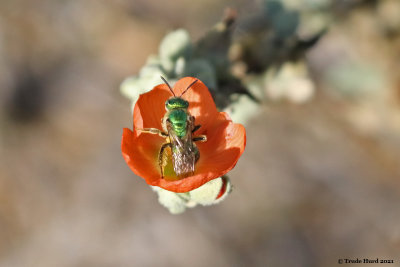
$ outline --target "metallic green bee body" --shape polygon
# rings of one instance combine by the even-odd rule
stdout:
[[[169,121],[172,125],[172,127],[175,132],[178,136],[182,138],[186,133],[188,129],[186,129],[188,124],[188,119],[190,115],[187,110],[188,104],[188,102],[182,99],[178,98],[179,100],[185,101],[180,104],[182,105],[178,105],[177,106],[175,102],[172,106],[170,100],[178,99],[177,98],[173,98],[166,101],[166,107],[168,111],[166,115],[165,114],[166,120],[167,121]]]
[[[204,142],[208,139],[204,135],[192,137],[193,133],[200,128],[200,125],[195,126],[195,118],[188,112],[189,102],[180,97],[198,80],[195,80],[178,98],[174,93],[172,89],[166,81],[161,77],[168,86],[174,96],[170,98],[164,103],[167,111],[163,119],[163,131],[154,128],[142,129],[140,131],[159,135],[166,138],[166,142],[161,146],[159,154],[159,163],[161,175],[164,176],[164,169],[169,160],[166,148],[171,148],[172,162],[175,175],[181,178],[193,175],[195,171],[195,163],[199,160],[200,154],[198,149],[194,142],[199,141]]]
[[[172,151],[172,161],[175,173],[179,177],[184,177],[192,175],[195,169],[195,164],[199,158],[200,155],[196,145],[193,143],[192,136],[192,132],[194,128],[194,118],[187,110],[179,108],[175,108],[168,111],[165,116],[165,126],[167,130],[169,142],[164,145],[170,146]],[[165,160],[162,159],[161,166],[165,164]],[[164,156],[161,153],[160,156]]]

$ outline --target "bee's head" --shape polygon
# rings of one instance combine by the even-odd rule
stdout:
[[[165,105],[167,110],[171,110],[180,108],[187,109],[189,105],[189,102],[179,97],[173,97],[169,99],[165,102]]]
[[[169,98],[165,103],[166,108],[167,110],[180,109],[187,109],[189,105],[189,102],[181,98],[181,96],[187,92],[191,86],[192,86],[198,81],[197,79],[192,82],[181,94],[180,96],[176,96],[173,90],[166,80],[161,75],[161,78],[168,87],[168,88],[173,95],[173,97]]]

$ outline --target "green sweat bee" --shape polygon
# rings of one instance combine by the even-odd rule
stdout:
[[[165,103],[166,113],[162,120],[163,131],[155,128],[150,128],[138,129],[139,131],[152,134],[157,134],[166,139],[166,142],[161,147],[158,156],[158,163],[160,168],[161,176],[164,177],[164,169],[169,159],[165,150],[169,147],[172,153],[172,162],[173,168],[177,176],[181,178],[187,177],[194,174],[196,162],[200,159],[200,153],[194,142],[198,141],[203,142],[207,141],[207,137],[204,135],[193,137],[193,133],[199,129],[202,125],[195,125],[195,117],[188,112],[189,102],[183,99],[182,97],[198,80],[193,81],[182,93],[180,96],[176,96],[173,90],[166,80],[162,76],[161,78],[173,95]]]

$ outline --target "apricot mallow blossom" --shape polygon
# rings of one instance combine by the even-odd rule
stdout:
[[[195,164],[194,173],[186,177],[179,177],[172,171],[161,173],[159,162],[159,155],[162,145],[171,140],[163,135],[140,131],[142,129],[153,128],[165,131],[164,118],[166,111],[165,104],[167,100],[174,96],[171,91],[165,83],[157,85],[150,91],[140,95],[134,107],[133,114],[133,131],[127,128],[123,128],[122,143],[121,147],[123,158],[134,173],[144,179],[159,195],[159,201],[173,213],[179,213],[186,207],[190,207],[198,204],[209,205],[220,201],[230,190],[230,183],[225,174],[231,170],[236,164],[244,150],[246,142],[245,128],[240,124],[232,122],[228,114],[224,112],[219,112],[207,87],[199,80],[193,84],[195,77],[185,77],[176,82],[172,89],[175,96],[179,96],[192,84],[192,85],[181,97],[189,103],[186,111],[195,118],[195,124],[200,126],[193,134],[194,139],[197,136],[206,136],[207,140],[203,142],[196,142],[200,157]],[[167,165],[171,165],[172,157],[169,155]],[[163,198],[169,198],[168,202]]]

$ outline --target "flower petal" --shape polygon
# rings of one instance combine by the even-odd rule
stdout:
[[[136,136],[130,129],[124,128],[123,131],[121,148],[123,156],[128,165],[134,173],[141,177],[146,177],[145,179],[147,183],[152,184],[156,182],[154,181],[160,178],[160,173],[159,169],[157,165],[157,157],[161,146],[165,139],[157,135],[147,134],[143,134]]]
[[[202,128],[206,129],[209,122],[212,122],[218,114],[218,111],[216,107],[213,99],[208,89],[204,83],[199,80],[195,78],[191,77],[186,77],[181,79],[175,84],[174,89],[175,95],[180,96],[196,79],[198,81],[189,88],[181,97],[189,102],[189,106],[188,110],[191,115],[195,117],[195,123],[202,126],[197,133],[202,134]]]
[[[197,164],[197,169],[199,173],[208,172],[219,177],[225,174],[235,166],[239,158],[243,152],[246,144],[246,135],[244,127],[240,124],[237,124],[225,119],[229,117],[226,113],[221,112],[214,127],[209,130],[207,142],[197,144],[200,152],[200,159]]]
[[[162,129],[162,119],[166,113],[165,106],[165,101],[173,95],[165,84],[158,85],[152,90],[146,93],[140,95],[138,100],[135,105],[134,110],[134,128],[153,128]]]

